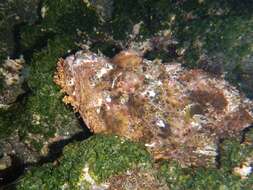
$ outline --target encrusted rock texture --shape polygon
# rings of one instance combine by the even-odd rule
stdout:
[[[16,60],[10,59],[6,59],[8,60],[5,60],[4,64],[0,65],[0,83],[2,78],[2,84],[0,90],[0,109],[8,108],[16,99],[20,94],[24,93],[23,89],[22,88],[22,84],[24,80],[24,78],[21,71],[22,71],[24,63],[24,59],[14,59]]]
[[[147,60],[142,57],[138,51],[130,50],[126,50],[120,52],[111,59],[102,55],[98,55],[89,51],[80,51],[63,59],[59,60],[56,75],[55,73],[54,80],[62,89],[67,95],[62,99],[66,104],[71,104],[76,112],[79,112],[89,129],[95,133],[114,134],[144,143],[156,160],[165,159],[173,159],[178,160],[183,166],[196,165],[194,166],[214,165],[217,154],[217,144],[218,140],[224,137],[233,137],[238,135],[253,122],[253,115],[251,111],[253,103],[221,77],[214,76],[199,69],[195,69],[191,70],[183,68],[180,63],[163,63],[157,60]]]

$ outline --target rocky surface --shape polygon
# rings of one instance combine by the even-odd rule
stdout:
[[[130,170],[120,175],[118,175],[109,179],[107,183],[108,183],[108,190],[116,190],[120,189],[125,190],[133,190],[131,189],[138,190],[143,190],[141,189],[150,190],[156,189],[161,190],[166,190],[170,189],[168,187],[164,182],[157,180],[157,171],[151,170],[142,170],[144,169],[135,168],[134,170]]]
[[[103,21],[103,22],[107,20],[107,21],[111,19],[113,11],[113,6],[114,2],[110,0],[84,0],[85,3],[89,6],[95,7],[94,8],[99,16],[100,16],[101,21]]]
[[[24,59],[20,58],[22,59],[14,59],[16,60],[9,59],[5,60],[4,64],[0,67],[1,90],[0,95],[0,109],[6,109],[12,105],[16,100],[18,96],[24,93],[24,90],[22,89],[22,85],[24,81],[24,75],[22,75],[22,71],[24,66]]]
[[[70,106],[65,105],[62,101],[63,94],[53,81],[57,60],[61,57],[65,58],[82,48],[87,49],[111,63],[111,58],[123,50],[131,49],[139,53],[130,59],[136,60],[136,56],[157,63],[159,69],[161,64],[155,59],[159,59],[164,63],[178,62],[183,63],[183,68],[179,67],[185,73],[190,72],[184,68],[201,68],[210,74],[201,72],[196,76],[206,76],[216,78],[215,81],[223,81],[223,77],[252,99],[252,83],[252,0],[195,1],[153,0],[60,0],[8,0],[0,2],[0,65],[2,69],[6,59],[15,60],[23,56],[25,63],[25,79],[23,85],[24,93],[16,99],[19,90],[8,89],[13,96],[2,96],[2,90],[5,85],[4,76],[0,73],[0,91],[1,97],[8,97],[8,109],[0,109],[0,186],[9,184],[2,189],[13,189],[10,185],[25,189],[59,189],[66,188],[75,189],[94,187],[108,187],[108,181],[113,180],[112,188],[140,187],[148,184],[167,189],[245,189],[252,189],[252,131],[251,127],[242,130],[238,128],[228,133],[229,126],[224,132],[206,127],[189,134],[189,138],[183,138],[187,142],[194,144],[193,148],[206,146],[195,142],[191,142],[192,134],[199,134],[203,132],[203,136],[212,135],[205,139],[201,138],[198,142],[209,142],[215,149],[202,149],[194,153],[189,149],[191,145],[173,147],[177,154],[185,151],[190,151],[190,160],[186,157],[178,163],[171,162],[170,158],[165,162],[161,162],[158,158],[150,168],[135,167],[140,161],[134,157],[141,157],[140,150],[147,148],[152,151],[152,147],[141,146],[138,150],[129,145],[116,153],[124,138],[112,142],[112,137],[96,135],[93,143],[84,139],[91,135],[87,130],[78,115],[73,112]],[[200,158],[208,162],[203,168],[203,162],[193,163],[199,167],[187,167],[195,160],[201,160],[195,156],[204,154],[212,154],[211,158],[205,155]],[[124,81],[130,77],[120,76],[122,93],[126,87],[131,89]],[[84,140],[84,143],[73,143],[75,139]],[[216,84],[219,90],[225,84],[221,82],[221,85]],[[228,91],[239,92],[229,86]],[[138,59],[130,64],[134,66],[138,63]],[[183,114],[176,115],[172,116],[179,119]],[[79,180],[83,181],[82,185],[76,186]],[[173,130],[173,139],[177,139],[176,134]],[[65,151],[61,154],[62,148],[66,145]],[[127,65],[122,61],[117,65]],[[177,141],[169,144],[179,145]],[[145,183],[141,180],[135,181],[135,179],[145,179]],[[20,176],[25,169],[27,170],[24,175]],[[190,121],[197,119],[196,115]],[[115,156],[109,156],[113,151]],[[116,112],[120,111],[114,107]],[[156,126],[154,122],[150,125]],[[122,99],[127,100],[127,96]],[[96,151],[86,151],[92,149]],[[109,143],[107,147],[105,142]]]
[[[144,146],[119,137],[104,135],[96,135],[82,142],[76,142],[66,146],[64,149],[62,157],[53,163],[45,164],[43,166],[30,168],[23,177],[19,179],[17,186],[17,190],[36,189],[40,188],[51,189],[69,189],[73,190],[88,189],[113,189],[122,190],[133,189],[142,190],[145,186],[145,189],[182,189],[204,189],[208,186],[209,189],[216,189],[223,188],[231,189],[235,188],[242,189],[252,189],[252,174],[240,176],[238,172],[238,167],[243,168],[243,163],[252,163],[249,158],[252,157],[253,149],[251,148],[253,144],[252,137],[253,131],[251,128],[243,141],[236,139],[228,139],[220,144],[220,148],[219,169],[211,167],[198,167],[194,168],[188,167],[182,167],[176,162],[154,162],[146,150],[144,150]]]
[[[0,37],[0,41],[1,45],[0,50],[0,59],[1,61],[5,59],[9,56],[13,57],[20,52],[17,52],[19,48],[17,42],[18,34],[19,26],[25,23],[29,23],[31,24],[35,22],[38,18],[37,9],[38,11],[39,4],[39,0],[8,0],[4,1],[0,1],[0,29],[1,30]]]
[[[76,142],[65,147],[63,152],[63,156],[52,164],[52,163],[44,165],[42,170],[39,168],[34,167],[21,179],[17,187],[18,190],[35,189],[41,188],[46,189],[67,189],[71,190],[88,189],[109,189],[110,183],[108,179],[118,174],[126,173],[128,169],[141,168],[144,170],[151,167],[151,160],[149,154],[143,147],[144,146],[131,142],[128,140],[113,136],[105,136],[97,135],[99,136],[94,136],[83,142]],[[112,184],[115,179],[111,179]]]

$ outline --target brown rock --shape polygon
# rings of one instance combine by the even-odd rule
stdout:
[[[154,171],[145,170],[137,168],[136,169],[128,171],[122,174],[113,177],[108,180],[108,184],[109,184],[108,190],[155,190],[153,189],[160,190],[168,190],[169,188],[165,183],[158,180],[156,176],[157,173]]]

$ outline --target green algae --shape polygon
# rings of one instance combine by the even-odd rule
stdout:
[[[68,108],[62,101],[63,95],[53,81],[53,77],[58,59],[66,54],[68,51],[78,49],[75,43],[78,39],[77,30],[85,30],[89,34],[93,33],[93,26],[98,26],[98,21],[95,12],[87,7],[82,1],[65,0],[63,1],[43,1],[42,6],[46,11],[44,17],[34,26],[25,26],[21,31],[21,48],[24,53],[31,61],[28,63],[29,67],[29,76],[27,82],[31,92],[25,104],[26,116],[26,124],[20,128],[20,136],[25,139],[29,133],[42,135],[42,138],[33,143],[37,149],[42,147],[42,144],[52,137],[57,136],[67,136],[81,130],[79,124],[78,120],[71,108]],[[31,48],[33,52],[30,52]]]
[[[71,144],[65,147],[62,158],[60,158],[57,165],[49,164],[44,165],[38,168],[33,168],[27,172],[18,185],[18,190],[25,189],[35,189],[39,187],[46,189],[59,189],[67,184],[68,189],[82,189],[79,182],[82,178],[82,171],[85,166],[89,166],[89,174],[98,184],[105,181],[111,177],[117,175],[131,168],[140,166],[148,168],[153,167],[154,169],[154,164],[151,158],[143,146],[114,136],[108,136],[96,135],[85,141]],[[253,173],[246,179],[242,179],[238,176],[234,175],[232,170],[248,156],[251,149],[248,147],[245,150],[245,144],[235,141],[223,141],[221,145],[222,149],[220,154],[221,159],[219,168],[205,168],[201,167],[193,168],[180,166],[176,161],[170,162],[166,161],[158,163],[158,171],[157,176],[160,181],[165,181],[169,188],[177,190],[186,189],[202,190],[203,189],[231,189],[236,190],[253,188]],[[246,135],[248,140],[252,135],[252,129]],[[89,183],[81,183],[84,184],[83,188],[89,188]],[[252,146],[252,144],[248,144],[247,146]]]
[[[44,0],[42,6],[46,9],[45,16],[35,24],[29,24],[21,28],[20,41],[21,51],[28,60],[29,70],[28,86],[30,90],[27,97],[9,110],[0,113],[0,139],[8,137],[17,129],[23,141],[28,141],[39,152],[47,140],[57,134],[65,135],[70,131],[75,131],[79,125],[73,111],[64,105],[61,100],[63,96],[59,89],[53,82],[53,76],[58,58],[64,56],[69,50],[73,51],[78,48],[75,44],[78,40],[77,30],[84,31],[90,36],[96,37],[94,26],[99,33],[107,33],[127,44],[127,37],[132,31],[133,25],[142,21],[140,36],[135,40],[142,40],[150,37],[160,30],[171,30],[173,36],[179,43],[176,48],[187,48],[181,60],[189,68],[199,67],[198,62],[201,55],[206,54],[210,57],[219,57],[227,73],[227,79],[237,84],[245,67],[240,63],[248,58],[252,53],[252,30],[253,26],[250,1],[202,1],[205,3],[198,3],[198,1],[188,1],[180,2],[163,0],[157,1],[147,0],[143,1],[137,0],[125,1],[121,0],[114,4],[114,9],[111,19],[105,23],[100,23],[98,17],[93,9],[86,6],[83,1],[75,0],[64,0],[60,1]],[[60,161],[60,166],[48,164],[30,169],[19,184],[17,189],[60,189],[67,181],[72,189],[78,189],[77,185],[83,165],[88,162],[91,175],[99,182],[128,169],[139,163],[150,163],[150,159],[144,148],[127,141],[123,141],[116,137],[95,136],[86,141],[67,146]],[[219,169],[189,168],[182,168],[176,163],[164,163],[161,168],[161,175],[172,189],[250,189],[253,185],[253,179],[252,175],[245,181],[232,174],[232,169],[245,159],[252,151],[252,147],[241,143],[234,139],[227,139],[221,145],[221,156]],[[100,50],[107,55],[111,56],[115,55],[114,44],[101,42],[91,46],[94,51]],[[162,51],[148,53],[147,57],[152,59],[157,58],[164,60],[173,60],[179,58]],[[0,52],[0,60],[6,58],[7,52]],[[40,138],[30,138],[29,134],[43,136]],[[185,20],[187,14],[196,18]],[[252,138],[252,132],[248,132],[248,138]],[[249,88],[245,87],[244,92]]]
[[[160,169],[160,177],[165,178],[168,185],[171,189],[179,190],[183,189],[196,190],[196,189],[201,190],[206,189],[210,190],[217,189],[231,189],[235,190],[246,189],[250,189],[253,184],[252,178],[253,179],[252,175],[247,178],[249,179],[242,179],[239,177],[223,170],[224,169],[202,168],[184,168],[180,167],[177,163],[164,163]]]
[[[7,136],[13,131],[17,129],[21,138],[27,140],[29,134],[38,134],[43,137],[40,139],[32,139],[32,144],[36,144],[36,148],[42,147],[44,142],[46,142],[49,137],[54,137],[55,133],[58,135],[66,135],[65,133],[70,129],[70,131],[74,131],[78,129],[79,123],[71,109],[67,108],[62,102],[63,95],[60,92],[58,88],[53,82],[53,76],[57,61],[69,48],[73,48],[74,46],[72,39],[64,39],[63,37],[58,40],[48,42],[48,47],[39,53],[35,54],[30,67],[30,76],[28,80],[28,84],[31,91],[28,97],[25,97],[23,101],[18,105],[14,106],[11,110],[0,115],[1,120],[0,125],[4,132],[0,136]],[[37,146],[39,142],[40,146]]]
[[[172,189],[194,189],[192,190],[199,189],[199,190],[206,189],[210,190],[215,189],[231,189],[236,190],[247,189],[251,189],[253,186],[253,174],[251,174],[245,179],[243,179],[233,173],[234,168],[239,166],[249,157],[253,155],[253,149],[252,147],[253,143],[252,138],[253,130],[251,129],[246,132],[244,140],[240,139],[226,139],[222,141],[220,145],[219,158],[217,158],[217,163],[219,163],[216,168],[197,167],[197,168],[186,167],[182,167],[176,162],[165,162],[161,163],[159,171],[160,171],[159,177],[165,179],[168,185]]]
[[[58,35],[66,35],[72,37],[77,35],[77,30],[87,32],[90,36],[94,31],[94,27],[99,27],[99,22],[98,17],[93,9],[88,8],[84,2],[80,0],[66,0],[58,1],[44,0],[42,3],[42,7],[45,11],[44,16],[40,19],[36,25],[32,25],[24,26],[21,30],[21,46],[24,52],[29,54],[31,49],[36,50],[40,50],[40,48],[44,47],[49,39],[54,39]]]
[[[222,166],[224,170],[230,171],[235,167],[239,165],[244,161],[245,161],[245,157],[246,158],[253,154],[252,143],[251,145],[247,144],[242,144],[236,140],[234,139],[226,140],[222,143],[221,150],[221,158],[220,163]]]
[[[81,130],[79,122],[71,108],[67,107],[62,101],[63,95],[53,81],[53,77],[58,59],[66,54],[69,50],[73,50],[78,48],[75,43],[78,40],[77,29],[81,29],[93,33],[93,26],[98,24],[94,10],[88,9],[86,5],[81,1],[66,0],[64,1],[42,1],[47,10],[45,17],[35,24],[27,25],[21,27],[20,42],[20,51],[24,54],[27,64],[28,76],[26,82],[28,92],[21,102],[16,104],[8,112],[0,113],[0,120],[1,138],[7,138],[13,131],[17,130],[21,140],[29,143],[34,148],[39,151],[48,140],[56,136],[68,136]]]
[[[51,190],[60,189],[65,183],[69,187],[66,189],[82,189],[78,184],[83,173],[83,169],[87,164],[89,168],[89,173],[96,182],[102,182],[110,177],[121,173],[136,166],[147,167],[151,164],[151,158],[143,146],[115,136],[108,136],[96,135],[83,142],[77,142],[69,145],[64,148],[63,155],[59,160],[59,163],[56,167],[52,164],[47,164],[39,168],[34,168],[28,171],[25,176],[20,182],[17,187],[18,190],[26,189],[26,190],[41,188]]]
[[[251,86],[247,81],[248,81],[253,79],[248,79],[244,80],[242,76],[244,75],[245,65],[252,65],[252,56],[253,52],[252,47],[253,40],[252,36],[253,22],[252,14],[249,9],[252,8],[252,4],[249,4],[249,1],[228,1],[216,2],[204,1],[201,4],[191,3],[193,1],[188,1],[180,6],[181,13],[177,14],[174,26],[172,31],[174,37],[179,41],[178,48],[186,50],[180,60],[187,67],[194,68],[199,67],[203,68],[202,63],[208,63],[209,65],[207,71],[215,73],[220,71],[219,69],[226,72],[226,79],[239,87],[248,97],[252,97]],[[205,56],[204,61],[200,60]]]

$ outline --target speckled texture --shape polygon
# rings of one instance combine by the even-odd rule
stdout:
[[[249,99],[245,98],[237,89],[232,86],[221,77],[217,78],[200,70],[190,70],[184,69],[179,63],[165,64],[158,61],[151,61],[143,59],[133,49],[121,52],[111,59],[88,52],[80,51],[73,55],[59,61],[55,81],[67,95],[63,99],[65,103],[69,103],[73,106],[75,111],[79,112],[88,127],[95,133],[111,133],[126,137],[134,140],[143,142],[156,159],[176,159],[183,165],[210,165],[214,164],[217,153],[217,148],[216,143],[219,138],[223,137],[239,135],[240,132],[251,124],[253,120],[250,110],[252,103]]]
[[[0,65],[0,79],[2,79],[2,81],[0,81],[1,84],[2,82],[2,88],[0,88],[0,109],[7,109],[11,104],[15,102],[16,98],[25,91],[22,89],[22,85],[24,81],[24,75],[23,77],[22,72],[24,65],[24,59],[20,58],[22,59],[6,59],[2,65]]]

